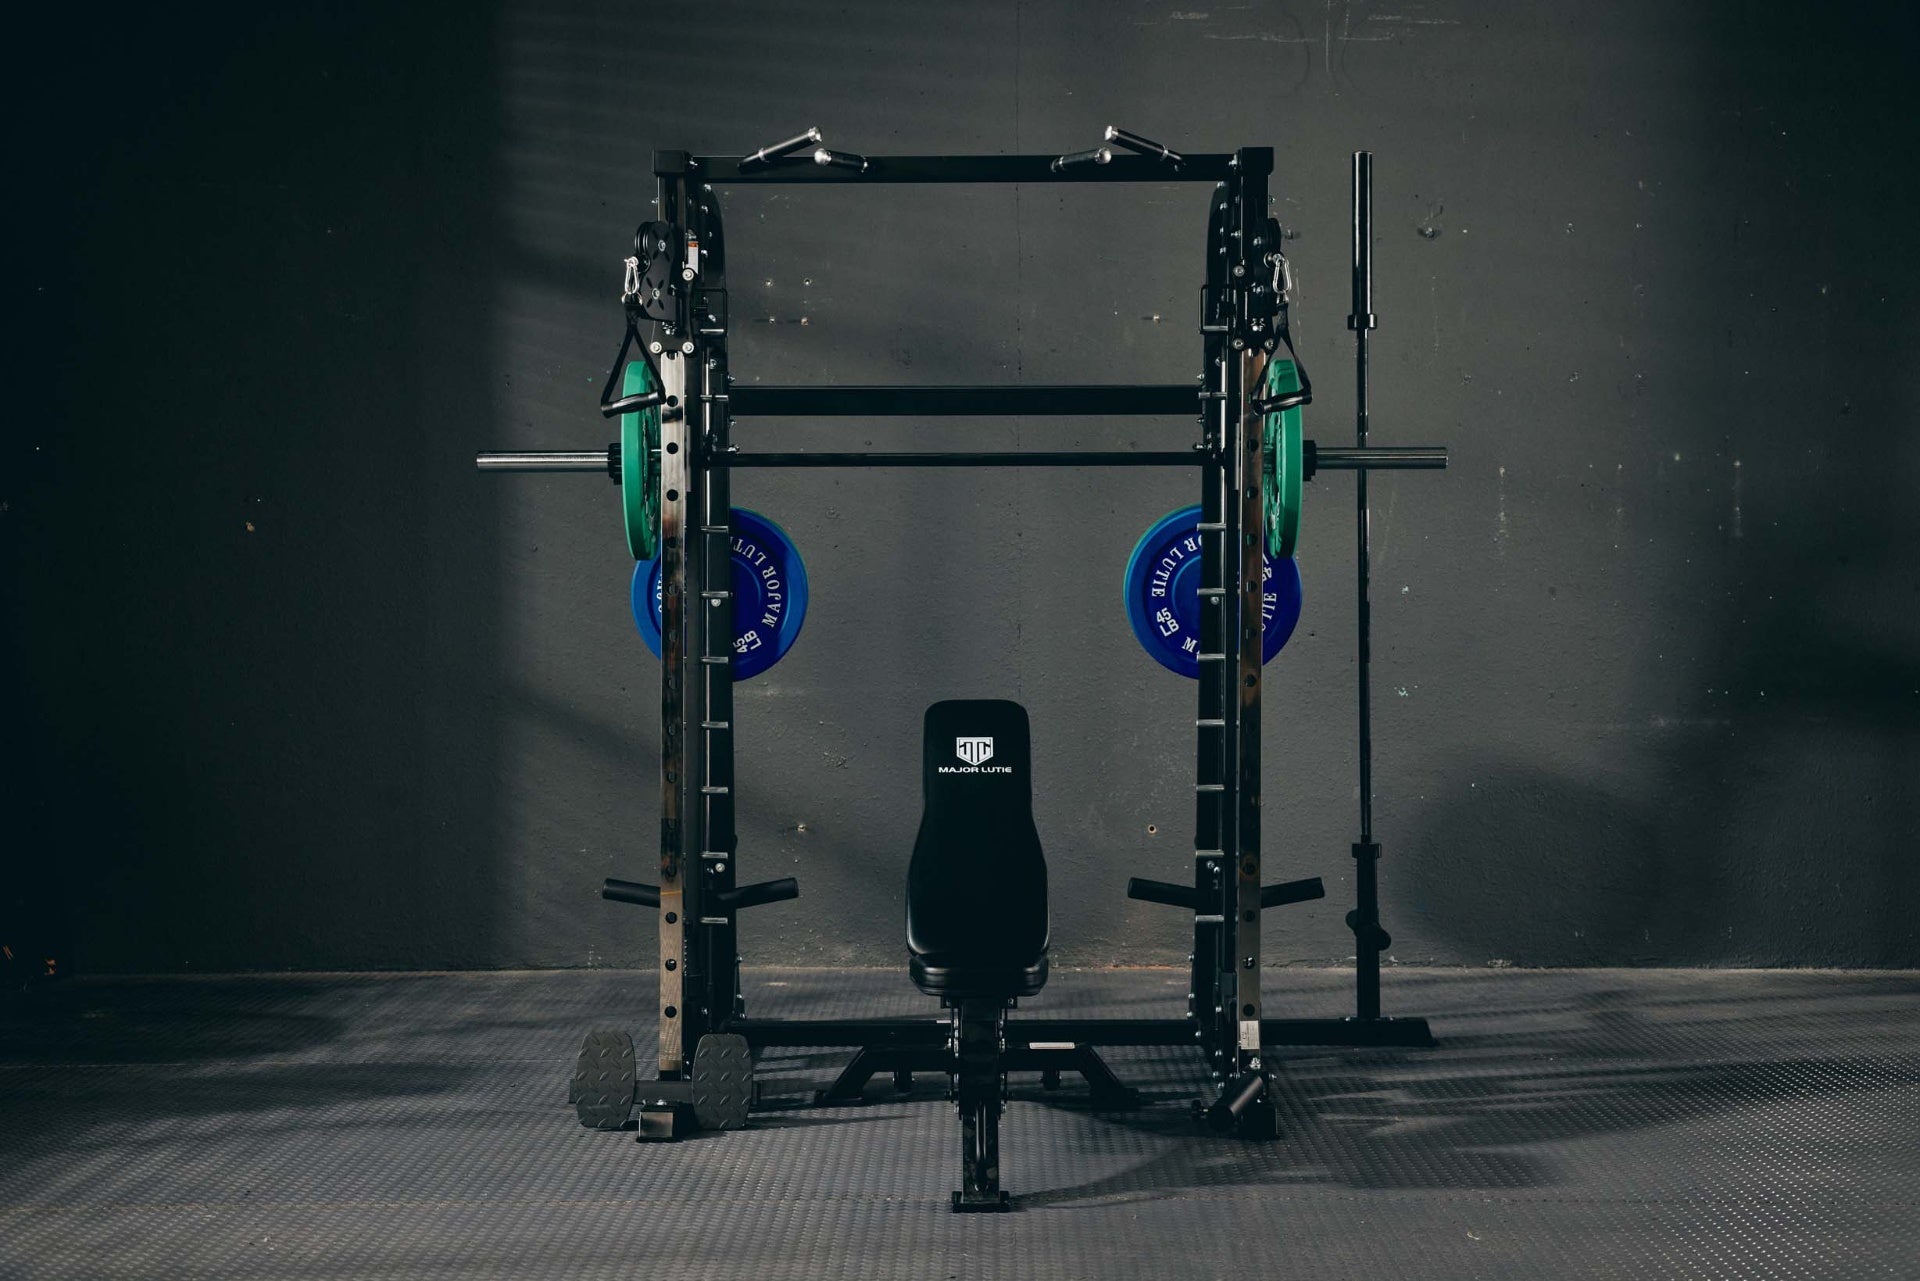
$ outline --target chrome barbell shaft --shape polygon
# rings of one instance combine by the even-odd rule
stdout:
[[[475,463],[477,468],[484,471],[518,472],[607,473],[610,465],[610,451],[602,449],[577,451],[537,451],[483,452],[476,454]]]

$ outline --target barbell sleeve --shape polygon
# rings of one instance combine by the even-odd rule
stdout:
[[[1448,467],[1448,450],[1439,446],[1419,446],[1415,447],[1312,448],[1310,468],[1325,470],[1439,470]]]
[[[481,452],[475,455],[475,465],[481,471],[525,472],[607,473],[611,468],[614,451],[610,449],[576,451],[521,451]]]

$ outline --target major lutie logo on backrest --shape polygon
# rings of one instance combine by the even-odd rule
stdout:
[[[968,764],[977,766],[992,758],[993,753],[993,739],[989,737],[957,737],[955,751],[957,757]]]

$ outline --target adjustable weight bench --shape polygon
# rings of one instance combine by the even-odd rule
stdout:
[[[914,983],[953,1013],[949,1063],[962,1130],[962,1187],[951,1196],[954,1211],[1004,1210],[1011,1200],[998,1184],[998,1118],[1004,1103],[1006,1013],[1017,1000],[1038,992],[1047,979],[1049,932],[1045,862],[1032,815],[1029,721],[1022,706],[1008,701],[960,700],[936,703],[925,713],[923,741],[923,816],[909,866],[906,906],[910,974]]]

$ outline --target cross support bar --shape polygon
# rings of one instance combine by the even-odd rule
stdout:
[[[732,184],[937,183],[1186,182],[1218,183],[1235,169],[1233,154],[1217,153],[1181,156],[1179,164],[1166,163],[1160,156],[1114,155],[1108,163],[1054,167],[1057,155],[866,156],[863,170],[815,163],[810,153],[753,163],[749,157],[715,155],[690,157],[690,172],[701,182],[712,185]]]
[[[1199,466],[1207,460],[1199,451],[1076,451],[983,452],[967,451],[872,452],[736,453],[712,460],[712,465],[732,467],[823,468],[872,467],[1093,467],[1126,466],[1162,467]]]
[[[1200,404],[1198,385],[1088,385],[912,386],[733,386],[728,393],[728,409],[733,417],[1092,415],[1198,415]]]

